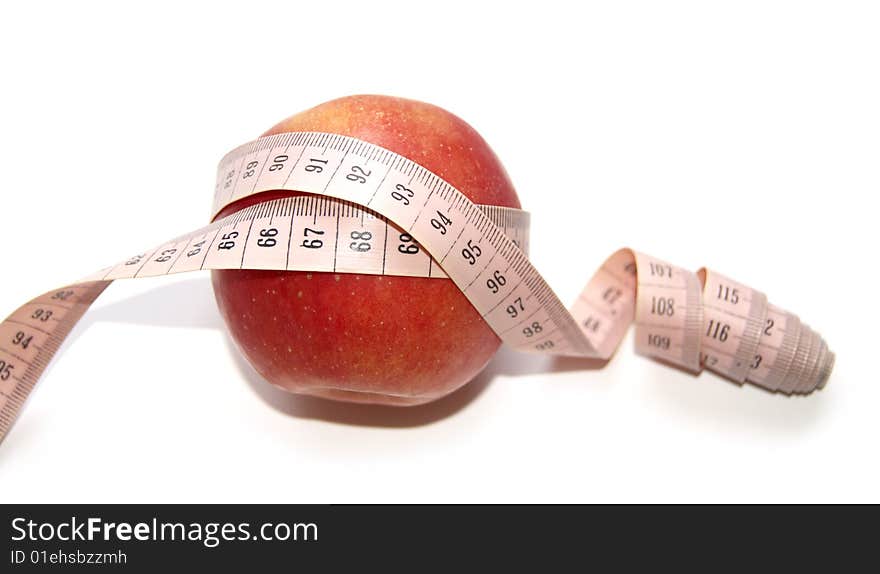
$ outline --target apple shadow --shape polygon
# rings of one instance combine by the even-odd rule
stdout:
[[[223,332],[228,349],[243,380],[257,397],[272,408],[292,417],[314,419],[341,424],[378,427],[414,427],[427,425],[454,415],[477,401],[495,379],[542,374],[602,369],[608,361],[562,357],[551,357],[519,352],[503,345],[484,370],[473,380],[448,396],[424,405],[409,407],[394,407],[348,403],[289,393],[269,384],[251,367],[232,341],[216,308],[209,278],[200,277],[164,285],[119,301],[90,309],[69,335],[58,353],[64,353],[91,325],[102,322],[114,322],[165,327],[213,329]],[[717,385],[733,383],[707,372],[697,376],[681,377],[686,372],[663,366],[651,380],[647,391],[657,408],[668,411],[671,417],[689,419],[701,425],[730,427],[736,429],[757,429],[776,435],[799,431],[814,425],[832,411],[834,393],[818,401],[807,397],[784,397],[749,386],[733,393],[718,392]],[[53,360],[46,370],[52,370]]]
[[[502,346],[483,371],[467,384],[447,396],[423,405],[402,407],[348,403],[289,393],[266,382],[237,350],[231,339],[227,336],[227,343],[231,349],[240,372],[256,394],[273,408],[291,416],[359,426],[398,428],[423,426],[447,418],[464,409],[479,398],[497,376],[512,376],[592,368],[600,368],[595,363],[605,363],[579,360],[563,360],[541,361],[542,357],[530,356]]]
[[[74,343],[91,325],[102,322],[120,322],[130,324],[178,328],[198,328],[218,330],[224,333],[227,346],[242,377],[250,388],[261,400],[274,409],[293,417],[314,419],[341,424],[380,427],[417,427],[445,419],[466,408],[481,396],[495,378],[543,373],[602,368],[606,362],[580,359],[545,357],[517,352],[503,345],[482,372],[469,383],[447,396],[423,405],[407,407],[396,407],[348,403],[290,393],[271,385],[247,362],[230,337],[215,305],[210,280],[206,277],[189,279],[158,287],[107,305],[94,307],[88,311],[63,344],[61,352]]]

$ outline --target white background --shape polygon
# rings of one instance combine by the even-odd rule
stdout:
[[[822,333],[839,358],[828,388],[807,398],[787,398],[727,382],[709,373],[694,377],[633,355],[631,335],[607,367],[592,371],[503,350],[479,379],[441,402],[407,410],[368,408],[287,396],[262,382],[232,347],[216,311],[207,273],[115,283],[77,327],[0,450],[0,501],[67,502],[245,501],[310,502],[469,501],[879,501],[880,379],[877,368],[877,194],[880,189],[880,16],[872,2],[600,2],[445,2],[146,3],[6,3],[0,12],[0,316],[41,293],[206,222],[217,159],[284,117],[334,97],[356,93],[383,93],[431,101],[472,122],[502,158],[532,219],[532,259],[565,301],[571,301],[606,255],[626,244],[693,269],[707,265],[762,290]]]

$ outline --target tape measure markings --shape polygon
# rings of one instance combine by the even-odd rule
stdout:
[[[449,206],[451,212],[462,209],[463,204],[466,208],[470,205],[463,196],[446,183],[430,174],[426,180],[430,182],[429,192],[426,196],[422,209],[412,217],[413,222],[408,229],[413,232],[421,217],[426,211],[430,213],[434,207],[431,203],[437,193],[443,198],[445,204]],[[355,201],[359,199],[356,195],[352,196],[340,190],[330,190],[335,181],[343,181],[334,178],[336,174],[340,172],[343,165],[348,158],[348,167],[353,170],[357,159],[351,159],[349,154],[350,148],[350,139],[339,137],[327,141],[323,151],[325,155],[328,150],[332,150],[343,156],[330,178],[325,182],[322,189],[323,192]],[[550,320],[556,323],[567,323],[564,318],[570,317],[565,311],[561,304],[546,284],[536,287],[527,280],[526,284],[535,295],[543,306],[547,307]],[[448,242],[441,262],[446,263],[446,259],[455,247],[459,247],[460,238],[464,235],[467,227],[462,227],[455,239]],[[289,149],[291,141],[296,145],[304,145],[301,157],[305,157],[305,150],[308,145],[312,136],[305,134],[298,137],[294,140],[289,140],[283,144],[285,149]],[[371,206],[391,170],[384,170],[382,181],[374,188],[367,203]],[[527,262],[514,260],[513,268],[521,275],[526,271]],[[362,153],[364,149],[375,151],[376,147],[358,141],[357,146],[357,152]],[[478,219],[475,226],[481,232],[479,241],[482,241],[486,227],[485,222]],[[475,272],[468,283],[463,286],[466,290],[480,277],[480,272]],[[255,184],[250,189],[251,194],[261,192],[264,187]],[[497,242],[490,234],[489,241],[496,249],[496,256],[499,250]],[[535,271],[529,275],[538,279],[535,283],[543,283]],[[570,332],[579,332],[566,325],[562,329]],[[398,216],[395,220],[405,225],[406,219]],[[471,214],[467,208],[463,214],[466,218],[471,218]],[[243,156],[242,162],[254,156],[238,153]],[[696,299],[692,292],[690,296],[686,297],[691,303]],[[507,257],[507,250],[502,248],[500,251],[503,257]],[[375,152],[366,156],[367,161],[375,157]],[[460,274],[456,274],[457,283],[461,286]],[[747,350],[748,346],[739,352],[742,357]],[[501,301],[502,303],[509,302],[510,295]],[[267,138],[264,148],[271,148]],[[512,327],[521,325],[522,321],[515,323]],[[232,197],[236,199],[240,198],[233,192]],[[689,323],[694,323],[692,313]],[[414,168],[414,164],[410,163],[410,168]],[[267,184],[266,188],[275,187]],[[387,210],[383,209],[382,212],[388,214]],[[453,195],[451,203],[449,195]],[[393,205],[387,206],[390,210]],[[475,305],[480,310],[480,305]],[[398,155],[398,161],[402,160]],[[654,265],[660,265],[659,261]],[[692,303],[687,307],[693,307]],[[695,337],[689,337],[692,341]],[[692,364],[692,368],[698,367]],[[487,316],[486,312],[481,315]],[[468,222],[474,224],[473,220]],[[278,138],[283,139],[284,135]],[[443,244],[438,242],[438,246]],[[740,359],[740,368],[742,362]],[[488,268],[488,264],[484,269]]]
[[[393,152],[350,137],[312,131],[266,136],[227,153],[218,168],[212,214],[242,198],[278,188],[314,194],[264,201],[104,269],[68,287],[42,295],[16,310],[0,327],[0,437],[5,436],[31,389],[75,323],[112,280],[163,275],[206,269],[267,269],[451,278],[500,338],[521,351],[607,359],[614,353],[630,323],[635,323],[636,351],[696,373],[704,366],[739,383],[747,381],[786,393],[807,393],[825,384],[836,360],[823,340],[794,315],[769,304],[764,294],[705,268],[695,273],[625,248],[607,258],[568,311],[528,259],[528,213],[498,206],[477,206],[436,174]],[[6,339],[32,353],[31,359],[6,347]],[[25,363],[24,376],[12,372]]]
[[[0,349],[0,360],[3,364],[0,374],[0,389],[2,405],[0,409],[0,440],[5,437],[14,422],[24,403],[51,359],[57,352],[61,344],[91,304],[110,282],[80,284],[49,292],[38,297],[19,308],[1,326],[5,326],[11,321],[43,333],[46,337],[39,345],[34,347],[36,351],[31,358],[18,358],[14,364],[10,360],[11,353]],[[34,320],[47,323],[52,320],[55,324],[52,329],[47,331],[29,321],[16,318],[18,314],[35,305],[40,305],[29,316]],[[18,344],[25,351],[30,347],[30,343],[22,344],[26,339],[22,338]],[[71,300],[71,306],[59,304],[58,299]],[[25,372],[21,375],[13,374],[19,368],[23,363]],[[47,318],[47,310],[52,312]]]

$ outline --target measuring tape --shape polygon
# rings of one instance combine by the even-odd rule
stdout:
[[[527,258],[529,214],[517,209],[476,205],[448,183],[415,162],[388,150],[351,137],[317,132],[292,132],[259,138],[228,153],[219,165],[213,204],[214,217],[226,206],[245,197],[270,190],[288,190],[315,194],[264,201],[106,268],[75,283],[32,299],[0,323],[0,441],[7,434],[28,396],[68,333],[112,280],[154,276],[206,269],[262,269],[450,278],[501,339],[518,350],[544,354],[609,359],[633,321],[636,351],[692,372],[707,368],[738,383],[749,381],[773,392],[806,394],[826,385],[836,358],[822,338],[791,313],[770,304],[763,293],[706,268],[694,273],[630,249],[620,249],[605,261],[568,311]]]

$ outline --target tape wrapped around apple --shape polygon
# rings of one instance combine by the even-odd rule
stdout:
[[[485,366],[499,348],[500,340],[450,279],[264,270],[212,270],[212,282],[218,306],[234,342],[249,362],[268,382],[289,391],[345,401],[391,405],[417,405],[443,397],[472,380]],[[354,137],[384,147],[417,163],[448,181],[475,203],[520,208],[519,200],[504,168],[483,138],[462,119],[436,106],[407,99],[372,95],[345,97],[325,103],[284,120],[262,135],[299,131],[319,131]],[[225,207],[217,217],[223,217],[259,202],[298,194],[290,191],[272,191],[246,197]]]

